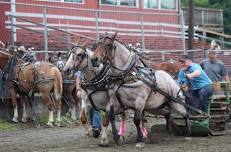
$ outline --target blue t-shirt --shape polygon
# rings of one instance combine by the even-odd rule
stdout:
[[[75,77],[82,79],[84,78],[84,75],[82,71],[78,71],[75,73]]]
[[[208,85],[211,85],[212,83],[211,79],[207,76],[207,75],[198,64],[192,63],[189,67],[188,69],[181,69],[178,76],[178,83],[182,85],[182,84],[186,83],[190,85],[191,90],[197,90],[202,88]],[[197,70],[199,70],[201,72],[200,76],[192,78],[193,79],[187,79],[186,77],[186,73],[192,73]]]

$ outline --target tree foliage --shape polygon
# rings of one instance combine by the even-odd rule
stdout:
[[[231,34],[231,0],[194,0],[196,8],[197,7],[205,7],[210,8],[223,9],[224,13],[223,11],[224,15],[223,13],[224,19],[224,29],[225,33],[230,34]],[[188,5],[188,0],[181,0],[181,2],[182,6],[183,6],[187,7]]]

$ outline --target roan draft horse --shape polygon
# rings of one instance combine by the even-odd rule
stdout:
[[[142,125],[141,120],[143,111],[146,111],[153,114],[156,114],[157,110],[161,109],[166,106],[182,115],[185,119],[186,124],[187,128],[186,137],[189,137],[191,133],[189,121],[189,117],[184,106],[185,101],[184,98],[183,93],[180,87],[177,83],[169,74],[164,71],[160,70],[153,71],[153,70],[142,67],[140,62],[136,54],[129,50],[125,46],[115,39],[117,34],[116,32],[112,37],[105,37],[99,42],[97,47],[93,55],[92,60],[95,66],[101,61],[110,65],[111,69],[111,74],[115,82],[111,81],[113,86],[110,90],[110,101],[112,108],[109,109],[112,110],[114,105],[118,104],[114,99],[116,92],[120,98],[120,103],[125,107],[133,109],[135,113],[134,116],[134,123],[137,129],[137,143],[136,147],[144,147],[144,139],[142,131]],[[125,81],[133,76],[137,78],[132,81]],[[134,87],[126,87],[125,84],[134,84]]]
[[[107,80],[106,78],[109,71],[109,67],[102,64],[101,64],[97,67],[93,67],[91,60],[91,58],[93,54],[93,52],[87,48],[83,45],[84,46],[77,46],[73,48],[70,55],[68,60],[65,65],[64,70],[65,71],[69,69],[76,68],[84,73],[84,77],[81,83],[82,91],[81,110],[80,119],[85,128],[87,132],[87,134],[91,134],[92,131],[87,122],[88,122],[87,116],[87,112],[90,106],[91,106],[96,109],[106,111],[109,107],[110,109],[109,97],[110,99],[109,94],[107,86]],[[111,124],[113,136],[115,141],[118,142],[120,136],[123,136],[125,130],[121,127],[118,134],[117,129],[115,123],[115,117],[111,117],[108,119],[103,121],[103,125],[107,125],[108,127],[108,123],[110,123],[106,121],[109,120]],[[107,137],[106,130],[102,130],[103,134],[100,143],[101,146],[108,146],[109,142],[108,138]],[[123,120],[121,125],[124,125],[124,109],[120,109],[115,111],[115,114],[122,114],[122,120]]]
[[[0,52],[0,62],[2,78],[7,82],[7,86],[9,87],[12,99],[13,106],[14,110],[14,116],[12,120],[14,122],[18,122],[18,109],[17,111],[18,106],[16,100],[17,93],[20,95],[23,107],[23,116],[21,120],[22,122],[26,122],[27,120],[26,106],[25,101],[28,100],[31,105],[32,103],[32,110],[35,115],[33,96],[34,92],[38,92],[41,93],[43,101],[47,105],[49,114],[49,118],[47,124],[48,126],[52,126],[54,121],[53,116],[53,106],[57,108],[57,114],[56,125],[60,125],[61,106],[62,86],[62,76],[58,69],[54,66],[46,62],[39,62],[29,63],[17,58],[16,53],[13,55],[8,54],[4,52]],[[53,91],[54,95],[55,103],[53,103],[52,96]]]

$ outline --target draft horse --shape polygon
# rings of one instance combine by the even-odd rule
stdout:
[[[101,110],[106,111],[109,107],[110,109],[109,100],[110,98],[107,86],[108,83],[106,78],[109,72],[109,67],[104,65],[105,64],[100,63],[98,67],[93,67],[91,60],[91,58],[93,54],[93,52],[87,48],[83,45],[84,46],[77,46],[73,48],[69,57],[69,58],[66,63],[63,70],[66,71],[75,68],[82,71],[84,73],[84,77],[81,83],[82,93],[81,104],[81,108],[80,119],[85,128],[87,132],[87,134],[91,134],[92,131],[90,125],[89,127],[88,122],[87,113],[89,108],[92,107],[97,110]],[[115,114],[121,114],[121,117],[123,121],[121,121],[121,126],[118,134],[118,132],[115,123],[115,118],[113,115],[109,118],[106,116],[104,120],[102,125],[107,126],[110,120],[113,136],[115,141],[119,143],[119,136],[123,136],[125,131],[124,128],[124,120],[125,116],[124,113],[124,109],[123,109],[119,107],[118,110],[115,110]],[[106,130],[103,130],[103,134],[100,143],[101,146],[108,146],[109,142],[108,138],[107,137]]]
[[[166,106],[182,115],[185,119],[187,130],[186,136],[189,137],[191,133],[188,114],[187,115],[186,109],[183,104],[174,101],[181,101],[181,103],[185,103],[183,93],[180,87],[177,83],[169,74],[164,71],[160,70],[153,71],[153,70],[144,68],[138,59],[137,55],[133,52],[129,50],[125,46],[115,39],[117,34],[116,33],[110,37],[108,36],[104,37],[99,43],[92,57],[93,65],[97,66],[101,61],[110,65],[111,69],[112,85],[114,86],[109,90],[110,96],[110,104],[111,106],[110,110],[113,110],[115,105],[118,104],[114,99],[116,92],[120,98],[120,103],[125,107],[131,108],[135,111],[134,118],[134,123],[137,129],[137,147],[144,147],[144,139],[142,131],[142,125],[141,120],[143,111],[146,111],[155,115],[157,110]],[[125,84],[134,84],[134,87],[126,87]],[[131,81],[126,81],[130,77],[136,77]],[[116,81],[113,83],[113,79]]]
[[[49,118],[47,124],[48,126],[52,126],[54,121],[53,116],[53,107],[57,107],[57,114],[56,125],[60,125],[61,106],[62,86],[62,76],[59,70],[54,66],[49,63],[45,62],[37,62],[31,63],[25,62],[17,57],[16,53],[13,55],[0,51],[0,65],[2,77],[7,83],[7,85],[9,88],[12,99],[14,114],[12,121],[14,122],[18,122],[18,106],[16,100],[17,92],[22,99],[23,111],[23,116],[21,120],[23,122],[27,122],[27,117],[26,106],[25,102],[27,99],[31,103],[33,108],[34,106],[33,94],[36,92],[40,93],[44,102],[48,106]],[[52,93],[54,93],[54,103],[52,97]],[[34,115],[36,110],[32,109]]]

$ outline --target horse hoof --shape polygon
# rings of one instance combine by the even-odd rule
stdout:
[[[192,138],[190,137],[185,137],[185,140],[188,141],[192,141]]]
[[[22,118],[21,121],[22,123],[26,123],[27,121],[27,119],[26,118]]]
[[[86,133],[87,136],[92,137],[93,137],[93,132],[92,128],[89,128]]]
[[[58,121],[54,123],[56,124],[55,125],[59,127],[61,127],[61,123],[62,122]]]
[[[102,136],[99,146],[104,147],[108,147],[109,146],[109,142],[107,138],[103,138]]]
[[[14,118],[13,117],[12,122],[18,123],[18,119],[16,118]]]
[[[120,137],[117,143],[119,144],[117,145],[122,145],[124,143],[125,139],[125,137],[124,136],[120,136]]]
[[[53,127],[53,126],[52,122],[48,122],[46,125],[46,127]]]
[[[40,124],[36,124],[35,127],[36,128],[40,128],[41,127]]]
[[[136,148],[144,148],[145,143],[141,142],[142,143],[137,143],[136,146]]]

